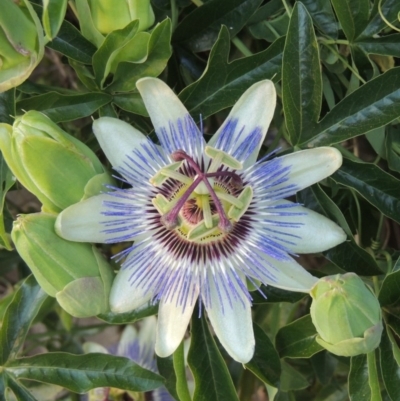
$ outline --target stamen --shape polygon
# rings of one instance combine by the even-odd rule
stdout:
[[[227,216],[219,199],[210,183],[208,181],[206,173],[203,173],[200,168],[197,164],[185,151],[180,149],[176,151],[171,154],[171,158],[176,162],[186,160],[190,166],[194,169],[197,174],[197,177],[191,186],[189,187],[187,191],[183,196],[178,202],[176,206],[171,210],[170,215],[180,205],[179,209],[177,211],[173,221],[177,223],[177,216],[180,210],[185,202],[181,202],[183,198],[187,198],[184,200],[186,201],[188,197],[190,195],[201,181],[203,181],[208,190],[210,195],[213,200],[215,206],[219,216],[220,217],[218,225],[221,231],[228,233],[233,229],[233,227]],[[191,192],[188,196],[187,193],[190,188]],[[192,189],[194,183],[197,185]]]
[[[201,204],[203,212],[204,223],[205,223],[206,228],[211,228],[213,227],[212,214],[210,205],[209,200],[209,196],[207,195],[202,195],[201,198]]]
[[[172,229],[176,228],[179,224],[178,219],[178,215],[181,209],[199,183],[200,183],[203,177],[197,177],[182,196],[177,202],[173,208],[167,213],[161,216],[160,220],[162,224],[166,226],[167,229]]]

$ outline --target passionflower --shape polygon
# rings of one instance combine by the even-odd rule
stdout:
[[[159,301],[159,310],[155,350],[159,356],[166,357],[174,352],[182,340],[197,300],[205,308],[216,335],[229,354],[236,360],[244,363],[250,360],[254,351],[254,338],[251,315],[251,296],[246,285],[246,279],[293,291],[308,292],[317,280],[296,262],[292,255],[326,250],[344,241],[345,235],[342,229],[326,218],[297,204],[282,199],[327,177],[340,167],[343,158],[336,149],[326,147],[301,151],[280,157],[256,160],[274,112],[276,95],[273,83],[267,80],[254,84],[240,98],[224,123],[208,143],[182,104],[170,88],[159,79],[145,78],[138,81],[137,86],[150,116],[161,146],[155,145],[144,135],[123,121],[107,117],[96,120],[93,125],[94,132],[102,148],[112,165],[132,188],[128,189],[111,188],[110,192],[93,197],[65,209],[57,218],[56,231],[68,240],[107,243],[134,241],[133,245],[118,256],[123,262],[110,293],[110,307],[115,312],[123,312],[137,308],[150,300]]]
[[[128,358],[132,360],[142,367],[159,374],[154,351],[156,324],[156,319],[153,315],[142,320],[138,331],[133,325],[127,325],[122,332],[120,340],[118,344],[108,349],[98,343],[90,342],[83,343],[83,348],[86,353],[97,352],[116,355]],[[125,390],[107,388],[97,388],[90,391],[84,399],[90,401],[124,400]],[[156,401],[175,401],[168,392],[165,387],[160,387],[146,394],[143,398],[138,398],[136,394],[128,392],[132,399],[148,399]]]

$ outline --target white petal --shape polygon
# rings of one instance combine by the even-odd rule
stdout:
[[[311,289],[318,279],[313,276],[294,260],[290,258],[287,260],[278,260],[269,256],[264,253],[255,251],[256,254],[262,259],[261,261],[264,265],[264,273],[261,278],[261,281],[265,284],[291,291],[308,293]]]
[[[198,294],[198,290],[196,289],[193,303],[187,302],[184,307],[179,303],[180,291],[176,291],[173,297],[170,297],[166,300],[161,300],[159,306],[155,351],[158,356],[162,357],[166,357],[172,354],[179,346],[183,338],[191,318]]]
[[[172,90],[161,80],[154,78],[141,78],[136,85],[142,97],[155,129],[155,131],[164,150],[169,154],[176,150],[181,149],[185,150],[190,156],[196,156],[198,149],[202,149],[204,142],[202,135],[186,109]]]
[[[255,162],[273,116],[276,104],[276,92],[273,82],[269,80],[264,80],[253,85],[242,95],[231,111],[224,123],[212,138],[208,144],[213,147],[216,147],[232,155],[242,162],[245,168],[251,165]]]
[[[207,312],[208,316],[216,335],[223,346],[232,358],[241,363],[247,363],[252,357],[254,353],[255,342],[252,324],[250,301],[243,296],[239,299],[232,296],[229,302],[227,294],[222,291],[218,291],[212,277],[209,281],[210,285],[211,307],[207,307]]]
[[[110,117],[101,117],[93,122],[93,131],[100,145],[111,165],[115,168],[123,167],[124,163],[128,161],[127,156],[134,157],[133,151],[141,147],[141,145],[148,142],[146,136],[124,121]]]
[[[112,233],[104,231],[116,227],[111,224],[120,221],[128,224],[127,218],[114,215],[104,215],[110,208],[105,205],[105,202],[117,202],[121,205],[126,205],[127,208],[132,208],[132,202],[128,199],[118,198],[109,194],[102,194],[94,196],[83,201],[70,206],[63,210],[57,217],[55,229],[59,236],[70,241],[81,242],[94,242],[98,243],[117,242],[112,240],[123,234],[127,241],[136,239],[138,230],[135,232],[134,226],[128,228],[122,232]],[[120,223],[119,227],[122,227]]]
[[[141,306],[150,300],[154,294],[151,289],[146,288],[141,285],[132,284],[130,279],[132,275],[132,269],[126,268],[119,271],[113,283],[110,294],[110,309],[115,313],[124,313],[135,309]]]
[[[107,194],[101,194],[70,206],[61,212],[57,218],[55,228],[58,235],[67,240],[78,242],[106,243],[110,238],[110,234],[104,233],[105,225],[100,222],[106,222],[115,221],[115,216],[105,216],[101,213],[105,211],[104,204],[105,201],[115,201],[115,198]]]
[[[138,334],[136,329],[131,325],[127,325],[124,329],[119,340],[117,350],[117,355],[122,356],[128,356],[130,347],[132,346],[137,339],[138,338]]]
[[[324,216],[302,206],[294,206],[282,209],[270,209],[270,213],[277,213],[281,212],[285,215],[266,215],[263,225],[271,223],[271,227],[274,231],[273,236],[282,240],[281,244],[294,253],[312,253],[321,252],[331,248],[345,241],[347,237],[344,231],[335,223]],[[270,206],[282,205],[287,206],[293,203],[283,200],[274,203]],[[276,233],[280,232],[284,234]]]
[[[342,155],[336,148],[330,147],[321,147],[318,148],[296,152],[279,158],[280,166],[283,167],[290,167],[288,179],[285,183],[275,186],[272,190],[276,190],[292,184],[296,186],[296,191],[299,191],[320,181],[334,173],[342,165]]]

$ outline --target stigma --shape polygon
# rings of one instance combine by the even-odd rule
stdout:
[[[160,221],[167,230],[174,230],[187,241],[204,243],[217,240],[232,232],[234,226],[248,210],[253,197],[252,187],[244,184],[239,172],[244,168],[241,163],[230,155],[220,150],[206,146],[205,154],[200,163],[196,161],[183,150],[177,150],[171,154],[172,163],[162,168],[150,179],[150,183],[158,190],[152,202],[160,215]],[[207,164],[207,168],[201,167]]]

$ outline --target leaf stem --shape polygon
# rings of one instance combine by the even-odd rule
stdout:
[[[389,22],[384,15],[382,11],[381,5],[382,1],[383,0],[380,0],[378,4],[378,11],[382,19],[389,27],[398,32],[400,32],[400,29],[399,29]]]
[[[358,245],[361,245],[361,238],[362,226],[361,222],[362,220],[361,216],[362,217],[360,204],[356,193],[352,188],[351,190],[350,190],[353,196],[355,202],[357,213],[357,225],[358,241]]]
[[[171,15],[172,31],[174,31],[176,27],[178,20],[178,8],[176,2],[176,0],[171,0]]]
[[[246,57],[252,56],[253,54],[247,47],[238,37],[235,37],[231,39],[232,44]]]
[[[356,69],[352,67],[346,59],[338,52],[330,46],[329,45],[327,42],[328,41],[321,41],[321,45],[322,44],[329,49],[328,50],[337,56],[353,74],[364,84],[367,82],[361,77]]]
[[[282,2],[287,13],[289,17],[291,16],[292,12],[292,7],[288,4],[286,0],[282,0]]]

